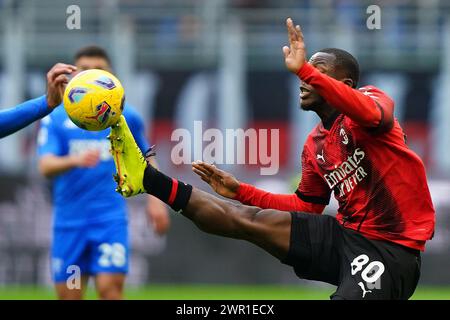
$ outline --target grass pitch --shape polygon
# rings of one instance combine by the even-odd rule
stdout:
[[[299,286],[278,286],[256,285],[243,286],[239,285],[163,285],[159,284],[155,285],[136,288],[130,287],[126,288],[126,299],[139,300],[246,300],[328,300],[331,293],[333,293],[333,288],[329,289]],[[15,287],[8,286],[4,287],[0,287],[0,300],[51,300],[56,298],[54,293],[51,287]],[[450,287],[419,287],[412,298],[416,300],[450,300]],[[95,293],[91,288],[87,294],[86,299],[96,299]]]

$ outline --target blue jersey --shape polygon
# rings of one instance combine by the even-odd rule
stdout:
[[[106,138],[110,132],[109,128],[102,131],[88,131],[78,128],[68,117],[63,107],[58,107],[55,111],[41,121],[41,127],[38,137],[38,156],[49,154],[63,156],[78,154],[88,149],[98,149],[100,153],[100,161],[94,168],[75,168],[56,176],[53,181],[54,227],[68,227],[83,226],[113,220],[127,220],[125,199],[115,192],[116,184],[112,176],[116,172],[113,158],[109,152],[110,146],[109,140]],[[129,105],[125,105],[123,114],[138,145],[144,153],[148,148],[148,144],[145,138],[143,121],[135,110]]]

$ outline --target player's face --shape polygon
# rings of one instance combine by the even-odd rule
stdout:
[[[99,69],[111,72],[111,67],[107,60],[101,57],[81,57],[75,61],[75,64],[77,68],[77,73],[87,70],[94,69]]]
[[[302,82],[300,89],[301,109],[309,111],[315,111],[319,107],[325,103],[325,101],[317,92],[311,85]],[[321,72],[335,78],[334,65],[335,56],[331,54],[321,52],[317,52],[310,58],[309,63],[310,64]]]

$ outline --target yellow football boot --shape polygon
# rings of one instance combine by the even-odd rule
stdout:
[[[111,144],[111,148],[110,151],[114,159],[116,171],[114,178],[118,185],[116,191],[125,197],[130,197],[142,193],[146,193],[143,183],[144,172],[147,166],[147,162],[139,147],[138,147],[123,115],[121,115],[119,121],[111,127],[111,132],[108,138]]]

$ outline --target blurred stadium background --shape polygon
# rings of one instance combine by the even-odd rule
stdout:
[[[106,48],[112,57],[115,72],[125,85],[128,101],[138,107],[148,125],[148,137],[157,147],[157,157],[162,169],[195,185],[208,189],[191,173],[189,165],[175,166],[170,159],[172,131],[177,128],[192,129],[194,120],[202,120],[204,128],[278,128],[280,132],[280,171],[275,176],[260,176],[258,165],[221,166],[243,180],[275,192],[292,192],[299,177],[301,148],[307,133],[317,121],[314,115],[298,110],[298,79],[285,71],[280,47],[286,43],[284,21],[289,15],[303,26],[309,53],[324,47],[342,47],[358,57],[363,71],[361,84],[374,84],[389,93],[396,102],[396,114],[408,136],[409,144],[425,162],[437,215],[436,235],[423,256],[422,278],[416,298],[450,298],[450,215],[450,2],[446,0],[308,0],[122,0],[100,1],[0,0],[0,107],[5,108],[41,94],[45,91],[45,73],[56,61],[71,62],[76,48],[95,43]],[[130,298],[239,298],[326,299],[333,289],[325,285],[298,280],[291,270],[257,248],[242,242],[215,237],[201,233],[188,221],[173,214],[171,232],[162,238],[153,234],[146,222],[142,199],[130,201],[131,238],[133,248],[128,288]],[[0,141],[0,298],[54,298],[50,288],[49,251],[51,224],[50,184],[37,173],[35,150],[37,124]],[[375,3],[381,7],[381,30],[369,30],[366,25],[367,6]],[[67,7],[74,4],[81,8],[81,30],[70,30],[66,27]],[[334,203],[326,213],[333,214],[336,208]]]

